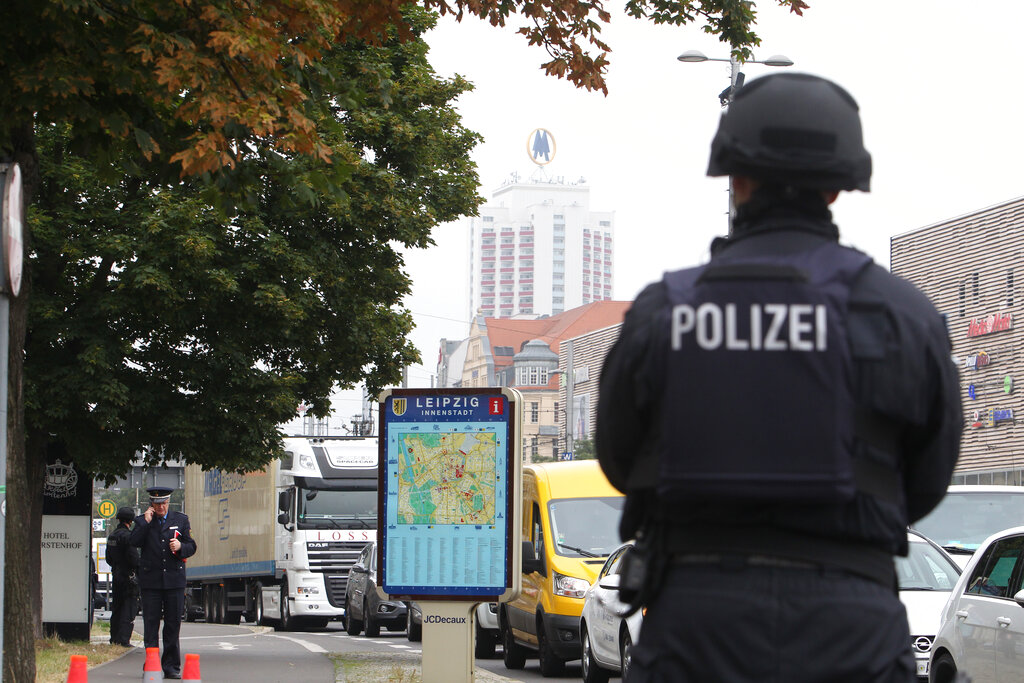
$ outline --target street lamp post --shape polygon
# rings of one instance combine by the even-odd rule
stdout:
[[[740,70],[740,63],[732,53],[729,58],[712,58],[707,56],[699,50],[687,50],[676,58],[680,61],[690,63],[713,61],[728,62],[730,66],[730,85],[718,95],[723,108],[727,107],[732,101],[737,89],[743,85],[744,75]],[[754,63],[777,67],[786,67],[791,66],[795,63],[784,55],[779,54],[771,56],[765,60],[750,59],[743,63]],[[733,204],[733,184],[730,176],[728,188],[728,205],[729,233],[731,234],[735,208]]]

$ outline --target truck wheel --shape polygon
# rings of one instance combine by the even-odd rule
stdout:
[[[512,670],[518,670],[524,668],[527,656],[527,652],[524,647],[515,642],[511,628],[504,618],[501,623],[501,632],[503,644],[503,661],[506,668]]]
[[[256,605],[253,607],[253,611],[256,612],[256,624],[260,626],[266,626],[266,618],[263,614],[263,584],[256,584],[256,600],[255,598]]]
[[[361,619],[356,619],[353,610],[350,599],[346,598],[345,613],[345,618],[346,632],[352,636],[357,636],[362,631],[363,623]]]
[[[538,624],[538,659],[542,676],[547,677],[561,676],[564,672],[565,668],[565,661],[558,657],[552,650],[545,631],[544,625],[542,622]]]
[[[223,624],[223,615],[221,611],[220,586],[211,586],[210,593],[210,597],[212,616],[212,623]]]
[[[475,645],[474,652],[475,658],[484,659],[489,659],[494,657],[496,649],[496,640],[493,632],[482,629],[478,622],[475,627]]]
[[[190,592],[186,592],[184,597],[182,621],[189,622],[194,622],[195,620],[193,605],[193,599]]]
[[[369,601],[365,600],[363,608],[363,613],[365,624],[365,635],[368,637],[378,637],[380,634],[380,623],[374,618],[374,614],[370,609]]]
[[[290,610],[288,596],[288,589],[286,583],[281,586],[281,616],[276,630],[287,631],[293,630],[295,626],[294,620],[290,614]]]
[[[407,636],[407,640],[411,642],[420,642],[422,639],[422,625],[413,622],[411,607],[407,611],[407,622],[406,626]]]

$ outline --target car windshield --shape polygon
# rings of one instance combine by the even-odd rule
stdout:
[[[573,557],[606,557],[621,544],[618,534],[618,526],[624,501],[624,497],[593,497],[591,498],[561,499],[549,502],[549,513],[555,549],[558,554]]]
[[[911,539],[908,557],[896,557],[896,566],[900,590],[943,591],[951,591],[959,576],[959,568],[931,544],[924,541]]]
[[[1001,492],[950,492],[930,514],[915,524],[913,528],[950,551],[973,552],[989,536],[1004,529],[1024,524],[1024,486],[1019,493]]]
[[[372,528],[376,523],[378,495],[376,491],[371,490],[339,491],[308,489],[299,489],[299,501],[298,514],[299,528]]]

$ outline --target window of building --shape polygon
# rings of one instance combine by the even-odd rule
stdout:
[[[604,227],[610,227],[611,223],[610,221],[599,221],[599,226]]]
[[[539,420],[539,402],[531,402],[530,407],[531,407],[530,414],[530,419],[532,423],[537,423]],[[534,437],[535,441],[536,444],[536,437]]]
[[[548,369],[543,367],[531,366],[521,366],[516,368],[516,384],[519,386],[538,386],[547,384],[548,380]]]
[[[493,216],[483,216],[482,219],[483,222],[493,222],[494,219]]]
[[[509,346],[494,346],[494,354],[497,356],[514,356],[514,351],[513,347]]]
[[[979,273],[975,272],[972,276],[973,284],[973,296],[976,301],[980,297]]]
[[[1014,274],[1012,269],[1006,271],[1007,299],[1007,306],[1014,306]]]
[[[554,214],[553,216],[553,220],[564,220],[564,215],[558,214]]]
[[[535,434],[531,439],[531,455],[534,459],[538,456],[539,452],[539,437]]]
[[[959,302],[959,316],[964,318],[965,314],[966,290],[966,285],[962,283],[959,286],[958,296]]]

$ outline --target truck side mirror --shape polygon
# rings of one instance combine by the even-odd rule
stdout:
[[[290,521],[290,517],[288,512],[283,512],[278,515],[277,519],[278,523],[284,525],[288,525]]]
[[[286,490],[279,493],[279,501],[278,499],[279,510],[283,512],[289,512],[291,505],[291,490]]]
[[[528,574],[536,572],[541,574],[542,576],[546,576],[546,568],[543,556],[538,556],[531,541],[522,541],[522,572]]]

